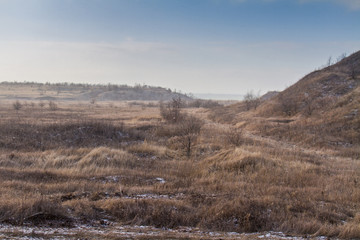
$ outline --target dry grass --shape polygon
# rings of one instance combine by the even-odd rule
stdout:
[[[178,126],[159,123],[159,109],[154,107],[99,104],[95,107],[73,104],[59,104],[59,109],[51,115],[49,110],[29,105],[16,112],[10,104],[1,107],[0,172],[0,221],[13,224],[60,225],[71,226],[77,223],[101,224],[104,219],[123,224],[138,224],[174,228],[180,226],[188,226],[211,230],[244,232],[277,231],[300,235],[321,235],[344,238],[359,238],[360,163],[355,156],[357,150],[346,155],[347,147],[339,146],[335,149],[322,148],[321,144],[309,144],[324,141],[316,129],[307,130],[300,136],[295,136],[307,123],[301,120],[290,123],[273,122],[259,118],[255,120],[242,116],[241,130],[230,131],[236,127],[225,124],[215,123],[205,117],[206,109],[186,109],[191,113],[201,118],[206,122],[199,133],[190,158],[185,158],[181,153],[184,149],[172,146],[171,140],[178,134]]]

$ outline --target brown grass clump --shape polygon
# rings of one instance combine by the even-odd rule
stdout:
[[[77,167],[81,169],[86,169],[86,170],[90,169],[103,168],[119,168],[124,167],[129,168],[133,168],[135,165],[134,160],[135,162],[134,156],[123,150],[119,149],[112,149],[104,147],[98,147],[100,148],[95,148],[82,158],[81,158],[77,164]]]

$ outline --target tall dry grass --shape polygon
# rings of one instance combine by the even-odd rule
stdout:
[[[129,109],[120,110],[107,119],[98,120],[115,108],[106,106],[91,109],[86,121],[73,120],[73,106],[62,106],[57,112],[67,122],[59,123],[58,119],[48,119],[42,123],[41,119],[19,119],[14,113],[14,121],[1,120],[0,159],[0,221],[15,224],[39,224],[71,226],[80,222],[101,225],[105,219],[126,224],[139,224],[166,227],[188,226],[214,230],[246,232],[269,231],[282,231],[290,234],[305,235],[321,235],[344,238],[359,238],[360,162],[350,154],[344,158],[345,147],[331,150],[313,145],[310,149],[302,140],[305,135],[298,138],[286,132],[299,133],[303,122],[281,123],[267,122],[266,129],[251,129],[249,122],[239,127],[215,123],[208,119],[202,127],[190,158],[183,158],[182,150],[172,146],[171,139],[178,135],[178,128],[173,125],[166,125],[150,117],[139,120],[138,114],[141,109],[134,106]],[[127,111],[129,125],[121,123],[122,111]],[[149,110],[152,115],[159,114],[157,107]],[[322,137],[313,134],[314,142]],[[34,112],[38,118],[42,114]],[[198,116],[205,116],[202,111]]]

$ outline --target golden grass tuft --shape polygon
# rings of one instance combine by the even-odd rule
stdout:
[[[96,168],[122,168],[127,167],[131,168],[135,166],[134,162],[135,160],[133,155],[123,150],[119,149],[115,149],[104,147],[99,147],[92,150],[78,161],[77,166],[79,169],[88,170]]]

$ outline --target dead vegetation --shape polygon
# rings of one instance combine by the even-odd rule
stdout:
[[[183,108],[180,100],[174,99],[169,103],[155,104],[111,103],[82,104],[58,103],[55,111],[40,105],[42,101],[32,104],[22,104],[22,108],[14,109],[13,102],[3,103],[0,107],[0,222],[15,225],[61,226],[70,227],[82,224],[101,226],[111,223],[126,225],[144,225],[167,228],[192,227],[213,231],[246,232],[279,231],[289,234],[308,236],[323,236],[350,239],[360,238],[360,163],[359,140],[360,125],[358,109],[360,103],[359,86],[355,84],[352,88],[332,87],[326,82],[327,95],[306,91],[309,95],[282,93],[248,110],[245,103],[211,109],[196,106]],[[280,100],[291,96],[295,98],[296,107],[279,105]],[[346,84],[355,83],[351,76],[351,69],[343,68],[339,62],[336,69],[345,69]],[[325,81],[321,73],[314,73],[317,80],[313,84]]]
[[[31,224],[39,226],[70,227],[80,223],[102,224],[105,219],[122,224],[149,225],[159,227],[175,228],[179,226],[198,227],[209,230],[242,232],[279,231],[300,235],[323,235],[350,238],[358,237],[359,181],[359,164],[355,159],[339,157],[328,151],[305,152],[297,148],[292,149],[286,142],[268,142],[266,138],[258,138],[238,128],[199,119],[189,113],[189,108],[181,109],[180,114],[184,114],[181,121],[174,122],[153,121],[153,117],[138,118],[138,113],[145,111],[159,117],[160,112],[158,107],[129,106],[117,111],[115,115],[106,117],[106,113],[115,108],[104,105],[78,112],[87,116],[86,120],[72,117],[77,109],[70,105],[64,105],[49,119],[46,111],[40,107],[33,113],[36,118],[21,118],[31,105],[25,106],[16,113],[8,104],[0,111],[9,113],[1,122],[0,189],[0,222],[18,225]],[[123,115],[130,116],[125,122],[117,120]],[[62,124],[58,119],[66,119]]]

